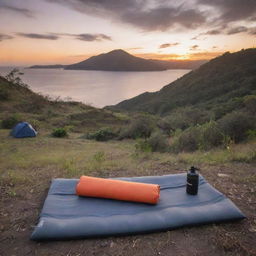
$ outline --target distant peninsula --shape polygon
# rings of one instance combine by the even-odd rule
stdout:
[[[67,66],[66,65],[56,64],[54,65],[34,65],[28,68],[35,69],[63,69]]]
[[[90,70],[113,71],[161,71],[171,69],[194,69],[198,67],[206,61],[202,60],[193,61],[185,60],[178,60],[164,61],[160,60],[146,59],[134,56],[121,49],[117,49],[119,50],[115,50],[95,56],[93,56],[83,61],[74,64],[68,65],[63,65],[59,64],[53,65],[35,65],[28,68],[35,69],[55,69],[78,70]]]

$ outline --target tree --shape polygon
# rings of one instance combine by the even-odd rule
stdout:
[[[18,85],[23,87],[28,88],[28,85],[24,83],[20,77],[22,75],[24,75],[24,73],[20,72],[19,69],[15,68],[11,70],[5,77],[7,81],[15,85]]]

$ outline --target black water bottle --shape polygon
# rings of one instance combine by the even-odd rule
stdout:
[[[196,195],[198,192],[199,178],[199,174],[197,173],[198,169],[193,166],[192,166],[188,172],[187,175],[187,181],[186,192],[191,195]]]

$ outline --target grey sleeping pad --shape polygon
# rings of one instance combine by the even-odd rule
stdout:
[[[33,232],[31,236],[31,240],[53,240],[74,239],[90,237],[114,235],[120,235],[142,233],[164,230],[185,226],[241,219],[245,218],[242,212],[227,198],[221,193],[215,189],[201,176],[199,180],[199,188],[198,195],[194,196],[186,193],[186,174],[175,174],[177,175],[154,176],[126,178],[119,178],[122,180],[146,183],[159,184],[161,188],[159,204],[155,205],[114,200],[98,198],[80,197],[76,195],[75,190],[78,179],[55,179],[53,180],[43,207],[38,224]]]

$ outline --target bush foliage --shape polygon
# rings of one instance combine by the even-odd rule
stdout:
[[[10,97],[10,95],[8,91],[3,88],[0,87],[0,100],[8,100]]]
[[[148,143],[151,148],[152,152],[166,152],[168,149],[168,143],[167,136],[166,136],[159,131],[157,131],[153,133],[148,140]]]
[[[197,125],[198,124],[202,124],[210,120],[211,116],[210,112],[203,110],[196,109],[188,107],[184,108],[180,108],[173,112],[162,120],[162,122],[158,122],[159,127],[161,128],[161,125],[168,134],[168,130],[169,128],[169,133],[171,133],[171,131],[175,131],[177,129],[181,129],[183,130],[191,126]]]
[[[60,138],[68,136],[68,134],[65,128],[57,128],[53,130],[52,135],[53,137],[57,137]]]
[[[110,128],[103,128],[97,131],[92,133],[88,133],[86,137],[88,139],[93,139],[97,141],[105,141],[113,139],[117,137],[117,133],[116,133]]]
[[[128,126],[122,130],[121,130],[119,138],[121,139],[128,138],[134,139],[141,138],[149,138],[154,129],[154,122],[151,117],[145,116],[140,116],[140,117],[132,119],[132,120]]]
[[[236,143],[240,142],[246,138],[248,134],[248,130],[256,129],[255,128],[255,117],[245,112],[240,111],[236,111],[226,115],[218,121],[220,128],[223,132],[224,134],[228,136]]]
[[[135,150],[138,152],[166,152],[168,149],[168,143],[167,136],[162,133],[159,131],[155,131],[149,138],[143,139],[137,139],[137,141],[135,145]]]
[[[249,95],[244,98],[244,103],[246,108],[250,113],[255,114],[256,114],[256,95]]]
[[[11,129],[20,121],[18,117],[15,115],[8,117],[2,120],[1,125],[3,129]]]
[[[148,152],[152,152],[152,149],[149,143],[148,144],[148,140],[144,139],[137,139],[135,146],[135,150],[138,154],[138,152],[143,152],[147,153]]]
[[[172,151],[176,152],[187,151],[204,150],[208,150],[212,148],[223,144],[224,142],[224,135],[220,129],[217,123],[213,121],[211,121],[202,125],[198,125],[193,127],[191,127],[182,132],[176,137],[174,139],[173,143],[171,147]]]

